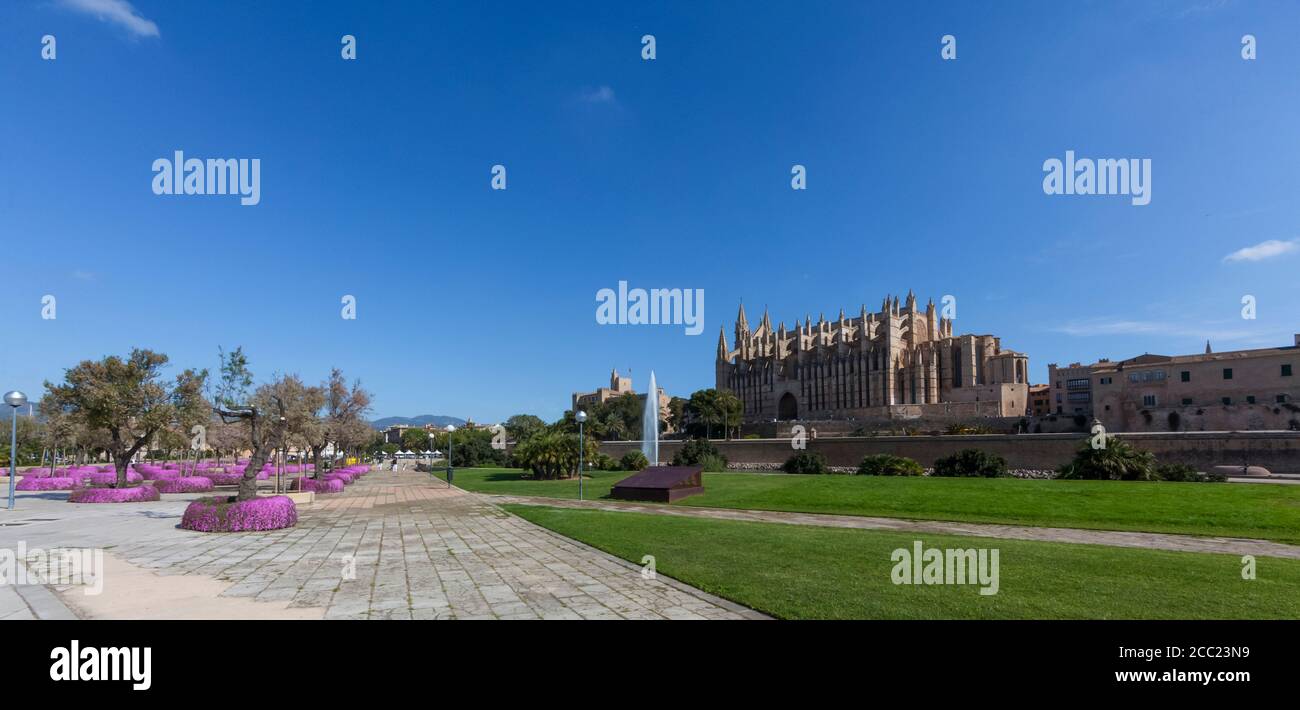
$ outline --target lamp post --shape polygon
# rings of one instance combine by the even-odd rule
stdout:
[[[587,419],[587,415],[584,410],[580,410],[576,413],[575,418],[579,425],[579,440],[580,444],[579,449],[578,475],[579,481],[578,490],[579,496],[579,500],[583,501],[583,464],[584,442],[584,424]]]
[[[431,430],[429,433],[429,471],[432,476],[432,471],[433,453],[436,449],[435,435]]]
[[[11,461],[8,496],[8,509],[12,510],[15,506],[16,455],[16,432],[17,410],[28,402],[25,394],[17,390],[8,392],[4,396],[4,402],[11,407]]]
[[[452,437],[455,430],[454,425],[447,425],[448,439],[448,451],[446,471],[447,488],[451,487],[454,474],[452,463],[453,445]]]

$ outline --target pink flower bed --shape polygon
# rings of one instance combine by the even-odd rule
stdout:
[[[240,481],[243,477],[242,473],[222,473],[208,472],[205,477],[209,479],[213,485],[238,485]]]
[[[341,471],[336,471],[324,475],[324,480],[339,480],[346,484],[351,484],[355,480],[352,474]]]
[[[154,483],[154,488],[160,493],[191,493],[212,491],[214,485],[211,479],[207,477],[181,477],[159,480]]]
[[[127,488],[79,488],[70,493],[68,500],[73,503],[123,503],[160,501],[160,493],[151,486],[138,486]]]
[[[117,475],[115,471],[111,472],[104,472],[96,471],[88,474],[89,480],[92,484],[103,485],[115,484],[117,480]],[[141,483],[144,479],[141,474],[128,470],[127,473],[127,483]]]
[[[207,498],[192,502],[184,512],[180,528],[205,532],[229,532],[271,530],[291,527],[297,523],[296,505],[287,496],[275,496],[238,502],[232,497]]]
[[[296,478],[290,484],[290,490],[298,490],[313,491],[317,493],[324,494],[341,493],[344,489],[344,485],[343,481],[334,479],[312,479]]]
[[[15,484],[15,490],[30,491],[71,490],[80,486],[83,479],[67,477],[48,477],[48,470],[44,472],[47,476],[28,476],[21,479]]]
[[[153,469],[144,471],[140,474],[144,480],[165,480],[174,479],[180,477],[180,472],[175,470],[169,470]]]

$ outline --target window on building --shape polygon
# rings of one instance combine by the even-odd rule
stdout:
[[[1277,394],[1276,397],[1276,403],[1285,403],[1287,400],[1287,394]]]
[[[1143,406],[1148,407],[1153,407],[1157,406],[1156,396],[1148,394],[1143,396]]]
[[[1281,376],[1286,377],[1292,376],[1292,364],[1281,364]]]
[[[1233,379],[1233,372],[1232,368],[1223,368],[1223,380],[1229,380]]]
[[[1181,371],[1180,378],[1181,382],[1190,382],[1190,371]]]
[[[1231,405],[1232,403],[1232,398],[1230,397],[1222,397],[1221,400],[1223,405]]]
[[[1140,377],[1138,373],[1131,373],[1129,376],[1129,381],[1132,383],[1137,383],[1140,381]]]
[[[1192,398],[1182,398],[1181,403],[1185,406],[1189,406],[1193,404],[1193,402]]]
[[[1252,395],[1249,395],[1245,397],[1248,404],[1255,404],[1256,402],[1256,397]]]

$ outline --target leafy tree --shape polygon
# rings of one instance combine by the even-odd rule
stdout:
[[[290,421],[290,416],[299,414],[303,410],[298,404],[306,395],[306,388],[296,376],[280,377],[259,387],[251,394],[247,391],[253,380],[246,356],[240,347],[228,354],[219,350],[221,379],[212,410],[227,423],[238,422],[242,424],[251,455],[239,486],[237,501],[255,499],[257,492],[256,477],[268,459],[271,451],[284,446],[286,434],[301,423]]]
[[[107,449],[115,465],[118,487],[127,486],[127,468],[134,455],[164,428],[173,425],[187,426],[204,420],[207,404],[201,394],[207,371],[185,370],[168,383],[161,373],[168,360],[164,354],[136,348],[127,358],[108,356],[99,361],[85,361],[65,371],[64,382],[58,385],[45,381],[46,399],[52,407],[83,421],[88,427],[108,431]]]
[[[668,408],[667,423],[670,428],[675,431],[684,431],[686,424],[686,408],[688,400],[676,396],[670,397]]]
[[[410,428],[402,431],[400,448],[418,453],[430,448],[430,438],[429,433],[420,428]]]
[[[372,395],[361,387],[360,380],[354,380],[349,388],[340,368],[333,368],[328,380],[322,387],[325,393],[325,413],[321,428],[311,445],[317,478],[322,474],[320,455],[332,442],[337,452],[344,451],[357,453],[371,442],[375,431],[363,417],[369,412]]]
[[[14,461],[18,465],[24,465],[23,461],[32,462],[37,461],[43,452],[44,430],[45,426],[31,417],[21,416],[13,413],[17,418],[17,439],[18,451]],[[8,475],[9,467],[11,462],[10,453],[10,431],[4,431],[4,436],[0,438],[0,462],[3,466],[4,475]],[[3,422],[6,429],[14,425],[9,422]]]
[[[528,414],[518,414],[508,418],[504,424],[507,434],[511,440],[517,443],[525,440],[547,428],[547,426],[543,420],[536,416]]]
[[[707,389],[694,392],[683,407],[684,417],[695,423],[705,425],[705,438],[712,438],[712,431],[716,428],[722,429],[724,436],[729,438],[733,429],[738,429],[743,417],[743,405],[736,395],[728,390]]]
[[[726,470],[727,460],[709,440],[700,438],[687,440],[675,454],[671,462],[675,466],[702,466],[705,472],[720,472]]]

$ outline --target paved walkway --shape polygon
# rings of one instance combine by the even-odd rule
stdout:
[[[603,500],[582,501],[541,497],[494,495],[483,495],[485,499],[498,503],[510,503],[579,509],[587,509],[738,521],[897,531],[1081,544],[1089,544],[1189,552],[1266,556],[1300,559],[1300,546],[1253,539],[1191,536],[1187,535],[1020,526],[838,515],[710,508]]]
[[[505,513],[490,502],[414,472],[372,472],[337,496],[319,496],[316,504],[300,507],[300,522],[295,528],[261,533],[210,534],[180,530],[175,527],[191,495],[165,495],[160,503],[117,505],[76,505],[65,502],[65,494],[22,494],[16,512],[0,511],[0,548],[14,549],[20,540],[30,548],[100,547],[108,557],[103,596],[86,596],[80,587],[57,588],[64,610],[35,611],[29,596],[48,601],[46,587],[0,586],[0,617],[37,618],[70,612],[89,618],[243,618],[254,612],[248,607],[223,607],[213,596],[243,603],[256,599],[260,615],[366,619],[658,619],[723,619],[764,618],[760,613],[661,576],[643,580],[639,567]],[[110,597],[143,585],[162,587],[152,602],[112,603]]]

